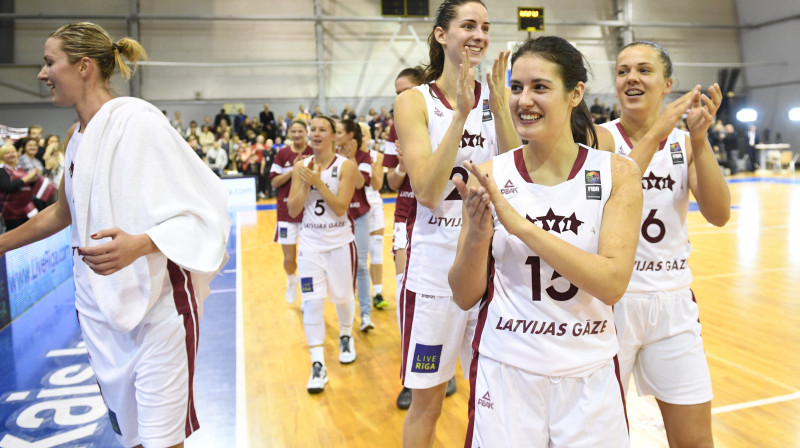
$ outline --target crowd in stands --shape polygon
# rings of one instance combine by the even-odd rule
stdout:
[[[270,198],[275,194],[268,179],[271,166],[278,151],[284,144],[290,124],[296,120],[302,120],[307,125],[313,117],[322,114],[319,106],[315,106],[313,112],[301,104],[296,113],[289,109],[284,115],[275,116],[268,103],[263,105],[263,110],[256,115],[248,116],[241,107],[235,114],[228,114],[223,108],[212,118],[206,115],[200,125],[196,120],[189,121],[188,126],[183,120],[180,111],[175,111],[171,122],[173,126],[214,172],[221,176],[228,172],[235,172],[256,176],[258,180],[258,198]],[[371,134],[371,144],[378,148],[387,137],[392,118],[385,106],[378,112],[371,108],[367,115],[358,116],[349,104],[339,113],[330,107],[328,115],[337,118],[347,118],[368,124]]]

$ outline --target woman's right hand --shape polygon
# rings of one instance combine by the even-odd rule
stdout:
[[[39,171],[38,169],[34,169],[30,171],[22,178],[25,183],[29,183],[35,180],[39,177]]]
[[[471,241],[479,242],[489,240],[492,238],[494,226],[490,196],[484,187],[468,187],[459,176],[454,176],[453,181],[457,189],[463,200],[463,205],[469,218],[468,237]]]
[[[701,90],[701,86],[697,85],[687,93],[667,105],[663,110],[656,121],[648,132],[656,141],[661,141],[667,138],[674,128],[676,127],[677,123],[691,106],[693,102],[700,101]]]

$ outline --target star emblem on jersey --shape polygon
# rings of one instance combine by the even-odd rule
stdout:
[[[472,134],[465,129],[462,136],[459,148],[470,147],[474,147],[479,148],[483,147],[483,143],[485,142],[485,138],[480,135]]]
[[[74,177],[73,176],[74,168],[74,161],[70,163],[69,172],[70,174],[70,178]]]
[[[526,219],[539,226],[544,230],[559,233],[570,231],[577,235],[579,227],[584,223],[577,218],[574,212],[568,217],[558,215],[550,208],[545,215],[533,218],[526,214]]]
[[[677,182],[672,179],[670,174],[667,175],[667,177],[661,177],[656,175],[651,171],[648,175],[642,178],[642,188],[645,190],[657,189],[658,190],[663,190],[667,189],[671,191],[673,190],[673,186]]]

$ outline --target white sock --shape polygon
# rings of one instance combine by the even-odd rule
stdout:
[[[288,281],[288,285],[297,285],[298,279],[298,278],[297,274],[289,274],[287,275]]]
[[[381,294],[382,292],[382,284],[373,284],[373,289],[374,295]]]
[[[336,305],[340,328],[340,336],[352,336],[352,330],[355,314],[355,301],[345,303]]]
[[[310,347],[309,350],[311,358],[312,363],[316,362],[320,362],[324,365],[325,364],[324,359],[324,346],[316,346],[314,347]]]

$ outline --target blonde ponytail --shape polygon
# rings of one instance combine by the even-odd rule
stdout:
[[[108,33],[101,26],[88,22],[79,22],[62,26],[52,33],[49,37],[61,39],[61,48],[66,54],[72,64],[84,57],[88,57],[96,61],[102,80],[109,80],[115,69],[119,69],[120,73],[125,80],[130,79],[138,61],[146,58],[146,52],[140,43],[133,39],[126,37],[114,43]],[[123,57],[133,64],[133,72],[125,63]]]

